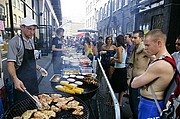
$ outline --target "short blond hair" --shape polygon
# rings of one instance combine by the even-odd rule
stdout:
[[[145,37],[149,36],[153,39],[152,40],[156,42],[158,40],[162,40],[166,43],[167,38],[166,34],[165,34],[159,29],[154,29],[150,31],[145,35]]]

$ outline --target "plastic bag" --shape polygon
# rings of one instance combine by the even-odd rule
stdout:
[[[161,115],[160,118],[161,119],[174,119],[175,115],[173,114],[175,114],[174,109],[174,107],[172,103],[168,106],[168,108],[163,110]]]

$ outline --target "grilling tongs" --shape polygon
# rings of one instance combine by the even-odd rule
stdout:
[[[33,100],[34,103],[35,101],[36,106],[41,108],[42,106],[42,104],[37,100],[25,89],[24,88],[24,92]]]

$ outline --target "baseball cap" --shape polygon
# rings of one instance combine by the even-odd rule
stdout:
[[[20,24],[21,25],[30,26],[35,25],[33,26],[37,26],[37,25],[36,21],[30,18],[26,17],[27,18],[23,18]]]

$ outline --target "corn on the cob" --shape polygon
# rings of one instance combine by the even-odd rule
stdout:
[[[65,92],[72,94],[76,94],[74,93],[76,92],[70,89],[65,89]]]

